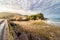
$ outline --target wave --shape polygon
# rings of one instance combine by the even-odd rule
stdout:
[[[53,25],[60,26],[60,22],[58,22],[47,20],[46,23]]]

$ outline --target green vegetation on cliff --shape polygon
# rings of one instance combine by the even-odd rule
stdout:
[[[42,13],[38,13],[40,14],[37,14],[29,16],[29,19],[32,20],[38,20],[39,19],[44,20],[44,15]]]

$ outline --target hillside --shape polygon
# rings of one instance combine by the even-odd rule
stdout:
[[[12,16],[17,15],[22,15],[20,14],[9,12],[0,12],[0,18]]]
[[[49,24],[47,24],[45,22],[41,20],[31,20],[31,21],[10,21],[10,24],[11,26],[10,26],[10,30],[13,35],[15,40],[21,39],[20,40],[23,39],[23,40],[27,40],[28,39],[28,40],[60,40],[60,27],[54,26],[54,25],[49,25]],[[12,30],[14,31],[12,32]],[[18,39],[15,38],[18,38]],[[14,33],[14,32],[16,32]],[[14,34],[15,34],[15,35]],[[16,37],[17,36],[17,37]]]

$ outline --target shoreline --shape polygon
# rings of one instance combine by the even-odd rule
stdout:
[[[51,25],[60,26],[60,22],[51,21],[49,20],[45,20],[44,22]]]

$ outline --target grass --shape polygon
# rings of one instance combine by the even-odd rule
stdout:
[[[53,40],[57,39],[58,40],[60,37],[60,27],[55,27],[57,26],[47,24],[42,21],[38,20],[33,21],[35,20],[31,21],[19,21],[21,22],[17,21],[12,22],[16,24],[17,24],[17,28],[16,29],[19,29],[20,32],[25,31],[23,32],[30,33],[33,35],[36,35],[40,37],[41,38],[45,39],[46,40]],[[17,31],[18,31],[19,30],[17,30]]]

